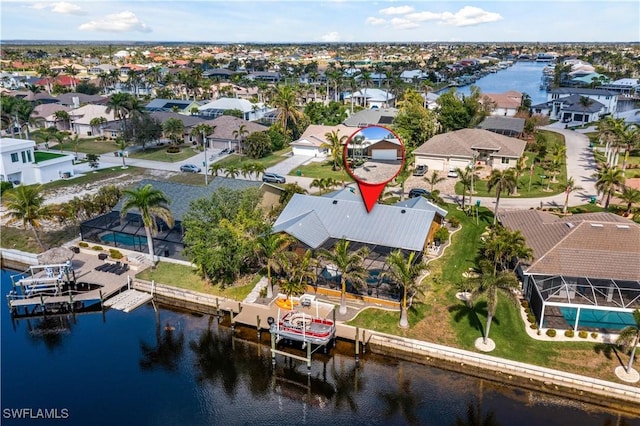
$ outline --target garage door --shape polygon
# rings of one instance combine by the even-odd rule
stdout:
[[[455,169],[459,168],[463,170],[469,166],[469,161],[467,160],[455,159],[451,159],[449,162],[450,168],[455,170]]]
[[[318,151],[317,148],[313,147],[304,147],[294,146],[292,149],[294,155],[312,156],[310,157],[312,157],[316,155]]]
[[[420,160],[416,159],[416,164],[423,164],[428,166],[429,170],[438,171],[445,171],[444,166],[445,162],[443,159],[421,158]]]
[[[373,149],[372,152],[372,159],[377,160],[397,160],[397,151],[394,149]]]

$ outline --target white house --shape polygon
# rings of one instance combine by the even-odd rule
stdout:
[[[365,88],[351,94],[348,94],[344,96],[345,103],[350,103],[353,96],[354,104],[367,108],[385,108],[395,105],[395,96],[388,91],[374,88]]]
[[[88,104],[79,108],[73,109],[68,112],[70,117],[70,126],[73,133],[82,136],[88,137],[100,135],[101,129],[105,124],[116,121],[114,109],[107,113],[108,107],[103,105]],[[55,113],[45,118],[45,123],[46,127],[55,126],[57,127],[59,122],[56,118]],[[91,126],[91,120],[95,118],[103,118],[107,121],[98,127]]]
[[[31,140],[27,140],[8,138],[2,138],[0,141],[0,181],[11,181],[14,185],[23,184],[27,185],[47,183],[67,177],[73,176],[73,156],[60,154],[47,151],[35,151],[35,142]]]
[[[215,118],[224,114],[225,111],[230,110],[238,110],[242,112],[242,119],[249,121],[255,121],[260,119],[270,110],[264,103],[257,103],[255,104],[245,99],[223,97],[203,105],[199,107],[199,114],[204,118]]]
[[[350,137],[354,130],[342,124],[336,126],[320,125],[312,125],[314,124],[308,126],[304,133],[300,137],[299,139],[290,143],[294,155],[302,155],[312,157],[321,157],[327,155],[329,149],[321,146],[327,142],[326,134],[334,131],[338,131],[338,138],[345,136]]]

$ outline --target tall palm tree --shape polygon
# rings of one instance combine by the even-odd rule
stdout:
[[[583,122],[587,122],[588,121],[586,112],[594,102],[592,99],[586,96],[580,96],[579,103],[583,111]]]
[[[294,253],[286,250],[293,244],[293,239],[286,234],[280,233],[271,233],[258,237],[256,249],[260,264],[267,269],[267,298],[273,297],[273,289],[272,272],[280,273],[290,261],[289,256]]]
[[[200,142],[203,148],[206,142],[206,137],[214,133],[217,126],[213,126],[205,123],[201,123],[194,126],[191,131],[191,135],[195,135]]]
[[[243,140],[244,140],[249,133],[249,132],[246,128],[246,124],[242,124],[237,129],[232,132],[232,137],[233,135],[234,139],[238,141],[238,147],[240,152],[242,152],[241,148]]]
[[[175,145],[179,145],[183,141],[184,135],[184,123],[180,119],[174,118],[168,118],[163,124],[163,131],[166,137],[170,139]]]
[[[121,154],[122,162],[123,166],[121,167],[125,168],[126,166],[124,151],[125,151],[128,144],[126,140],[122,138],[118,137],[115,142]]]
[[[280,290],[287,295],[288,300],[293,296],[298,296],[304,294],[307,289],[308,282],[314,280],[316,276],[314,269],[316,263],[316,259],[314,259],[311,250],[307,250],[303,255],[299,255],[292,259],[289,268],[289,278],[280,283]]]
[[[630,215],[633,204],[640,204],[640,190],[624,186],[623,185],[622,193],[618,195],[618,199],[619,198],[627,204],[625,214]]]
[[[472,283],[476,285],[472,293],[472,300],[482,294],[486,295],[487,305],[487,320],[483,340],[484,345],[488,344],[491,323],[497,307],[499,291],[512,300],[517,304],[517,298],[512,290],[517,288],[519,284],[515,274],[510,270],[495,272],[491,261],[482,258],[479,263],[479,273],[477,277],[471,278]]]
[[[524,172],[528,169],[528,167],[526,163],[526,157],[522,156],[518,161],[514,169],[516,184],[514,188],[513,195],[518,195],[518,185],[520,178]]]
[[[458,168],[456,170],[458,177],[460,184],[461,182],[463,195],[462,198],[462,207],[463,212],[465,209],[465,205],[467,190],[470,192],[471,191],[472,175],[473,172],[471,168],[465,167],[464,169]]]
[[[446,178],[444,177],[439,176],[438,172],[434,170],[433,170],[430,176],[429,177],[425,177],[424,179],[430,186],[430,191],[433,192],[434,188],[435,185],[446,180]]]
[[[122,120],[126,125],[127,108],[126,108],[130,95],[125,93],[114,93],[109,99],[106,104],[107,107],[105,111],[109,115],[113,110],[114,116],[117,120]]]
[[[288,86],[284,85],[282,86],[278,86],[272,104],[279,110],[276,119],[284,131],[286,132],[290,123],[296,124],[303,116],[303,112],[297,107],[297,90],[292,86]]]
[[[516,184],[515,175],[512,169],[507,169],[503,171],[494,169],[491,174],[487,183],[487,189],[490,191],[495,188],[496,199],[496,203],[493,224],[495,225],[497,221],[500,197],[502,192],[511,193]]]
[[[65,131],[70,130],[70,118],[71,118],[70,114],[66,111],[62,110],[57,110],[59,111],[55,111],[53,115],[55,119],[55,126],[60,130]],[[61,128],[58,126],[58,122],[61,122]]]
[[[573,177],[570,177],[567,182],[567,185],[565,191],[565,200],[563,208],[563,214],[567,213],[569,198],[570,193],[575,191],[582,190],[583,188],[575,184],[575,181]]]
[[[630,373],[632,369],[637,347],[640,342],[640,310],[636,308],[633,312],[633,316],[635,323],[634,325],[630,325],[622,329],[616,342],[616,345],[623,347],[627,350],[631,349],[631,353],[629,361],[625,369],[626,373]]]
[[[346,314],[347,311],[346,300],[347,280],[354,286],[360,286],[365,285],[366,271],[363,265],[364,260],[368,254],[368,250],[364,247],[355,252],[350,252],[349,247],[350,241],[342,239],[334,245],[333,252],[323,248],[318,251],[318,258],[334,264],[340,277],[341,289],[341,302],[339,310],[340,314]]]
[[[151,184],[148,184],[139,188],[130,190],[124,190],[123,194],[125,198],[120,215],[124,218],[129,211],[133,209],[138,211],[142,219],[144,226],[149,250],[150,260],[155,264],[156,259],[152,237],[157,234],[158,228],[157,219],[160,219],[166,223],[169,228],[173,228],[174,224],[174,219],[171,211],[168,206],[170,202],[169,198],[161,191],[153,188]]]
[[[415,291],[419,291],[420,284],[416,281],[427,267],[427,265],[421,261],[416,261],[416,253],[412,251],[406,259],[401,250],[396,250],[389,255],[386,261],[390,269],[383,272],[382,277],[390,278],[402,288],[403,292],[401,307],[400,327],[405,328],[409,327],[407,309],[407,300],[409,292]]]
[[[52,217],[52,211],[49,207],[44,205],[44,199],[41,186],[28,186],[22,185],[3,193],[3,202],[8,211],[9,218],[9,223],[21,222],[25,230],[31,229],[39,246],[44,249],[44,245],[39,237],[37,230],[41,227],[41,221]]]
[[[611,197],[614,193],[617,187],[624,185],[625,180],[624,175],[622,170],[614,167],[605,166],[593,176],[597,179],[595,186],[599,194],[603,194],[603,198],[601,202],[605,201],[604,209],[608,209]]]
[[[626,168],[630,152],[635,149],[640,148],[640,126],[634,123],[626,123],[619,133],[620,142],[625,148],[625,155],[623,161],[622,167],[623,173]]]
[[[347,138],[347,135],[339,136],[339,130],[334,130],[325,134],[326,142],[321,145],[321,148],[328,148],[332,156],[333,168],[334,171],[340,170],[340,164],[343,160],[343,154],[344,144]]]

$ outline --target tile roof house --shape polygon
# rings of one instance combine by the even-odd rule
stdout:
[[[515,166],[523,154],[526,145],[525,141],[511,137],[501,135],[488,130],[480,129],[463,129],[442,134],[433,137],[414,150],[415,165],[428,165],[429,170],[445,171],[458,168],[466,168],[475,160],[486,164],[495,169],[503,170]]]
[[[586,321],[587,315],[601,318],[612,312],[627,321],[632,311],[640,306],[640,225],[613,213],[587,213],[561,217],[535,210],[501,212],[498,217],[502,225],[511,230],[519,230],[525,238],[527,244],[533,251],[533,260],[519,265],[519,272],[522,277],[524,293],[543,327],[576,329],[590,327],[598,329],[622,328],[622,324],[588,323],[579,324],[580,309]]]
[[[350,103],[353,96],[354,104],[364,107],[365,109],[376,108],[387,108],[395,105],[395,96],[388,91],[374,88],[366,88],[344,96],[345,103]]]
[[[514,117],[521,105],[523,96],[522,93],[515,91],[508,91],[504,93],[484,93],[480,102],[484,102],[485,97],[492,103],[495,104],[495,108],[491,111],[491,115],[495,116]]]
[[[255,132],[263,132],[268,130],[268,127],[262,125],[251,121],[244,120],[234,116],[223,115],[211,120],[205,122],[215,128],[214,132],[206,136],[209,147],[221,149],[231,148],[242,151],[243,147],[243,139]],[[237,134],[241,126],[243,126],[247,133],[243,136]]]
[[[260,120],[270,109],[265,104],[259,103],[255,104],[245,99],[223,97],[205,104],[199,107],[199,114],[204,118],[215,118],[223,115],[225,111],[232,110],[237,110],[241,111],[244,119],[250,121]]]
[[[420,197],[393,205],[376,204],[368,213],[359,194],[351,191],[348,187],[322,196],[295,194],[279,216],[273,226],[273,232],[284,232],[294,237],[302,244],[312,249],[331,247],[335,241],[343,238],[350,241],[367,245],[374,249],[386,250],[399,249],[421,252],[425,249],[435,231],[440,225],[447,212]]]
[[[69,111],[71,128],[72,132],[81,136],[92,136],[96,132],[96,128],[90,124],[92,119],[102,117],[106,119],[106,123],[116,121],[114,111],[107,112],[108,107],[103,105],[88,104],[79,108],[73,109]],[[58,126],[59,122],[56,118],[55,113],[46,117],[45,118],[46,127],[54,126]]]
[[[308,126],[299,139],[290,143],[294,155],[303,155],[313,157],[318,157],[326,155],[328,150],[327,148],[322,148],[322,145],[327,142],[326,134],[337,130],[339,138],[346,135],[348,137],[352,135],[358,129],[354,129],[341,124],[336,126],[318,125],[313,124]]]

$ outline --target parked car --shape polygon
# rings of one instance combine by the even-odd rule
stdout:
[[[416,176],[423,176],[428,170],[428,166],[426,165],[418,165],[414,170],[413,175]]]
[[[285,177],[275,173],[264,173],[262,179],[263,182],[274,183],[283,183],[287,182]]]
[[[454,169],[450,169],[447,175],[447,177],[453,178],[457,178],[458,176],[458,174],[456,170]]]
[[[181,166],[180,167],[180,171],[184,172],[199,173],[201,172],[201,168],[193,164],[185,164]]]
[[[409,198],[413,198],[422,196],[426,198],[431,198],[431,192],[425,189],[421,188],[414,188],[410,190],[409,194]]]

